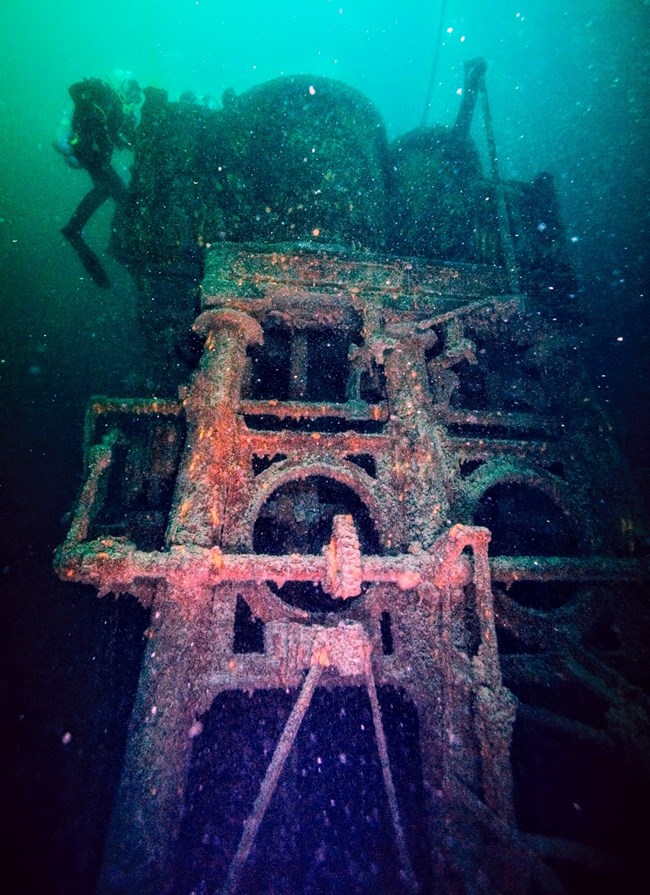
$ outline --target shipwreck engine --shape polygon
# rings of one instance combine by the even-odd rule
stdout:
[[[147,346],[149,397],[91,399],[86,420],[86,478],[56,567],[62,579],[135,596],[151,611],[141,674],[99,887],[101,893],[430,893],[559,893],[623,879],[639,846],[629,839],[634,798],[642,799],[648,733],[641,634],[647,566],[639,554],[640,510],[607,421],[594,401],[572,338],[574,287],[551,178],[543,174],[530,184],[501,182],[494,170],[487,176],[468,132],[474,101],[485,98],[484,67],[475,68],[455,127],[420,129],[389,143],[381,117],[363,95],[324,78],[286,77],[253,89],[215,111],[169,101],[163,91],[149,90],[142,113],[128,204],[115,216],[113,249],[136,279]]]

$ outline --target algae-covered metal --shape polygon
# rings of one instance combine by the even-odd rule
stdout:
[[[566,321],[570,279],[559,247],[543,246],[529,228],[519,259],[527,288],[512,290],[512,271],[505,268],[497,223],[483,214],[485,189],[477,158],[465,143],[456,167],[430,153],[436,130],[388,145],[381,120],[368,102],[343,85],[321,79],[289,78],[254,89],[216,113],[176,107],[154,93],[145,107],[130,199],[117,230],[123,254],[145,293],[168,303],[174,277],[179,301],[201,304],[192,332],[203,348],[200,364],[176,394],[132,400],[93,398],[86,425],[87,479],[56,566],[62,578],[137,596],[151,611],[148,640],[100,885],[102,893],[277,892],[571,892],[571,880],[609,871],[613,858],[597,836],[575,835],[554,786],[548,811],[530,798],[553,762],[566,762],[566,738],[611,760],[640,761],[647,730],[646,706],[622,671],[622,655],[633,661],[634,622],[620,600],[648,579],[634,529],[641,517],[610,431],[591,397]],[[538,200],[552,205],[550,184],[506,188],[512,215]],[[558,283],[559,306],[549,305],[548,276]],[[119,230],[138,211],[132,239]],[[620,710],[621,693],[634,700],[634,712]],[[365,720],[338,728],[351,715]],[[472,184],[461,196],[459,176]]]

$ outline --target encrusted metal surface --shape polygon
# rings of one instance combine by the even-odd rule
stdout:
[[[268,242],[201,241],[207,257],[195,334],[204,341],[200,365],[177,399],[91,400],[86,423],[87,478],[55,565],[62,579],[137,596],[152,612],[141,678],[100,884],[100,892],[159,895],[186,892],[177,845],[186,831],[188,775],[209,713],[231,694],[264,692],[273,706],[288,689],[296,700],[258,789],[239,816],[226,804],[214,804],[216,814],[232,811],[237,835],[214,846],[203,887],[242,892],[254,840],[316,690],[367,690],[399,866],[387,890],[483,895],[565,891],[560,865],[595,874],[612,861],[600,839],[581,828],[552,785],[551,811],[522,795],[545,782],[574,740],[639,763],[648,734],[647,701],[632,681],[642,651],[635,647],[633,588],[648,582],[648,563],[638,557],[642,518],[606,421],[595,405],[569,334],[543,304],[511,291],[512,272],[498,266],[400,258],[308,242],[274,243],[290,218],[269,205],[268,217],[248,229],[269,233]],[[418,747],[409,769],[424,794],[414,823],[408,787],[393,781],[392,749],[407,706],[413,707]],[[232,110],[224,114],[244,155],[251,150]],[[227,208],[232,233],[248,232],[234,205]],[[403,715],[391,720],[387,694],[400,694]],[[134,197],[147,186],[142,158],[135,177]],[[616,702],[622,692],[635,704],[628,714]],[[369,242],[384,239],[383,225],[372,225]],[[169,126],[174,114],[162,104],[159,112]],[[257,114],[248,96],[240,115]],[[538,758],[548,740],[556,751]]]

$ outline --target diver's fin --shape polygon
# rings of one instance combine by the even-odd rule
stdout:
[[[102,288],[110,288],[110,282],[106,273],[98,257],[88,245],[85,241],[80,231],[72,228],[69,225],[61,229],[61,232],[76,252],[84,268],[96,285]]]

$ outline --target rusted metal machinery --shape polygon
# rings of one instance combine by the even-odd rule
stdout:
[[[264,195],[265,180],[243,187],[239,205],[274,201],[252,240],[201,238],[204,265],[195,335],[203,341],[201,364],[177,397],[91,400],[86,421],[86,480],[56,566],[63,579],[91,584],[102,593],[133,593],[151,612],[142,670],[100,885],[102,893],[387,892],[571,892],[572,880],[621,871],[625,857],[598,832],[598,806],[583,827],[549,774],[547,806],[534,797],[555,761],[571,769],[586,755],[597,773],[615,754],[641,769],[647,734],[647,704],[635,681],[642,651],[636,632],[647,565],[638,555],[638,509],[606,421],[592,400],[566,320],[544,296],[516,290],[493,219],[493,261],[474,257],[488,242],[472,243],[473,261],[438,261],[378,248],[402,243],[374,221],[364,248],[360,219],[339,224],[339,242],[320,235],[339,220],[313,193],[339,180],[351,206],[358,181],[335,168],[337,131],[331,121],[327,163],[305,187],[312,204],[296,213],[300,238],[285,240],[290,212],[276,183],[273,201]],[[317,79],[289,79],[285,112],[292,121],[294,93],[303,107],[334,87]],[[143,141],[132,187],[155,181],[157,153]],[[146,295],[155,291],[155,274],[143,264],[145,235],[130,259]],[[361,720],[343,750],[336,723],[356,712]],[[355,757],[365,756],[334,799],[328,787]],[[282,151],[303,159],[302,131],[285,133]],[[381,209],[394,207],[408,175],[403,167]],[[242,118],[263,104],[263,92],[240,100]],[[217,189],[225,231],[233,206]],[[566,283],[561,262],[544,274]],[[174,110],[161,103],[158,111],[168,126]],[[268,734],[251,733],[256,712]],[[510,215],[522,214],[510,185]],[[321,751],[308,768],[313,741]]]

